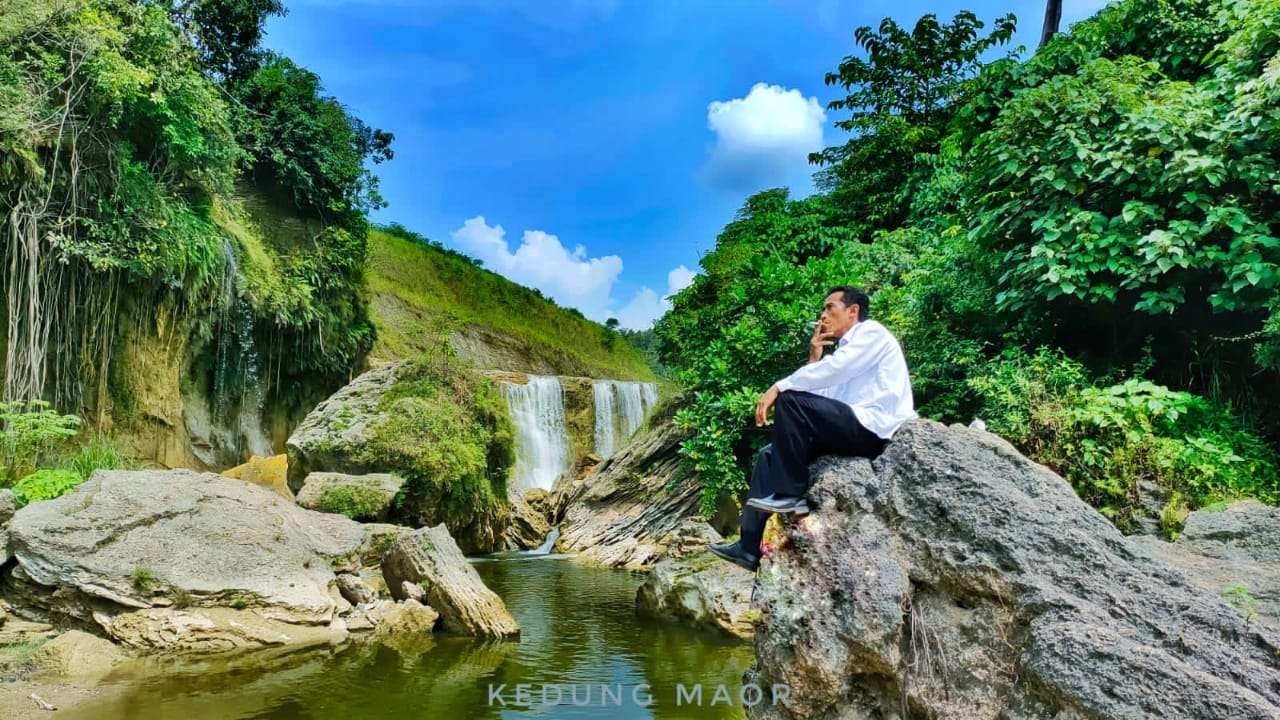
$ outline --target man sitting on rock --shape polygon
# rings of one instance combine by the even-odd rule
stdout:
[[[757,426],[763,427],[776,403],[771,443],[761,450],[753,467],[748,500],[742,514],[739,540],[734,543],[709,545],[710,552],[754,572],[758,567],[763,531],[770,513],[809,513],[806,497],[810,481],[808,466],[818,455],[835,454],[875,458],[901,424],[915,416],[910,380],[903,353],[895,337],[881,324],[869,318],[869,299],[865,291],[849,286],[841,286],[831,289],[810,342],[809,363],[773,385],[759,399],[755,417]],[[824,357],[824,350],[835,343],[835,351]]]

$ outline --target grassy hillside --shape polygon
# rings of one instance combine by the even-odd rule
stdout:
[[[533,290],[520,286],[456,253],[401,232],[377,228],[369,233],[367,273],[371,313],[379,335],[370,357],[373,363],[407,357],[431,350],[440,336],[450,337],[462,355],[483,368],[621,379],[654,379],[654,374],[637,351],[621,336],[571,310],[563,309]]]

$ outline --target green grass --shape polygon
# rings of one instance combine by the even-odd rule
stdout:
[[[638,352],[621,335],[610,335],[603,326],[578,316],[527,289],[460,257],[429,245],[380,230],[370,232],[367,274],[372,312],[379,336],[372,355],[376,361],[409,358],[434,349],[436,337],[451,335],[470,323],[511,339],[515,355],[545,363],[561,374],[620,379],[653,380],[655,375]],[[525,367],[494,368],[520,371]]]

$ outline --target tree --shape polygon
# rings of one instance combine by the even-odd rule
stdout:
[[[848,142],[809,155],[812,164],[828,167],[816,176],[820,189],[829,191],[851,220],[862,223],[868,229],[897,227],[905,217],[904,189],[916,168],[916,155],[935,152],[955,111],[969,96],[973,80],[982,65],[981,56],[990,48],[1009,42],[1016,28],[1016,19],[1011,13],[997,19],[991,32],[981,35],[984,25],[973,12],[959,12],[950,23],[939,23],[935,15],[924,15],[910,31],[886,17],[875,31],[867,25],[854,30],[855,43],[866,52],[866,57],[849,56],[825,76],[825,84],[842,86],[847,96],[827,103],[828,110],[849,112],[848,117],[834,123],[835,127],[854,134]]]
[[[616,331],[620,324],[617,318],[610,317],[606,320],[605,325],[606,328],[612,331]]]
[[[1045,45],[1052,37],[1058,33],[1061,20],[1062,4],[1061,0],[1047,0],[1044,21],[1040,43],[1041,46]]]
[[[282,0],[177,0],[171,13],[176,23],[186,29],[201,52],[205,66],[210,72],[231,83],[244,79],[254,72],[269,55],[260,45],[266,20],[269,16],[286,14],[286,10]]]

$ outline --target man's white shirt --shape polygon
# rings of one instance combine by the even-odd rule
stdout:
[[[866,320],[857,323],[839,339],[836,350],[819,361],[807,364],[775,384],[779,391],[797,390],[810,392],[848,404],[861,424],[879,437],[887,439],[907,420],[916,417],[910,380],[904,356],[897,340],[884,326],[874,320]]]

